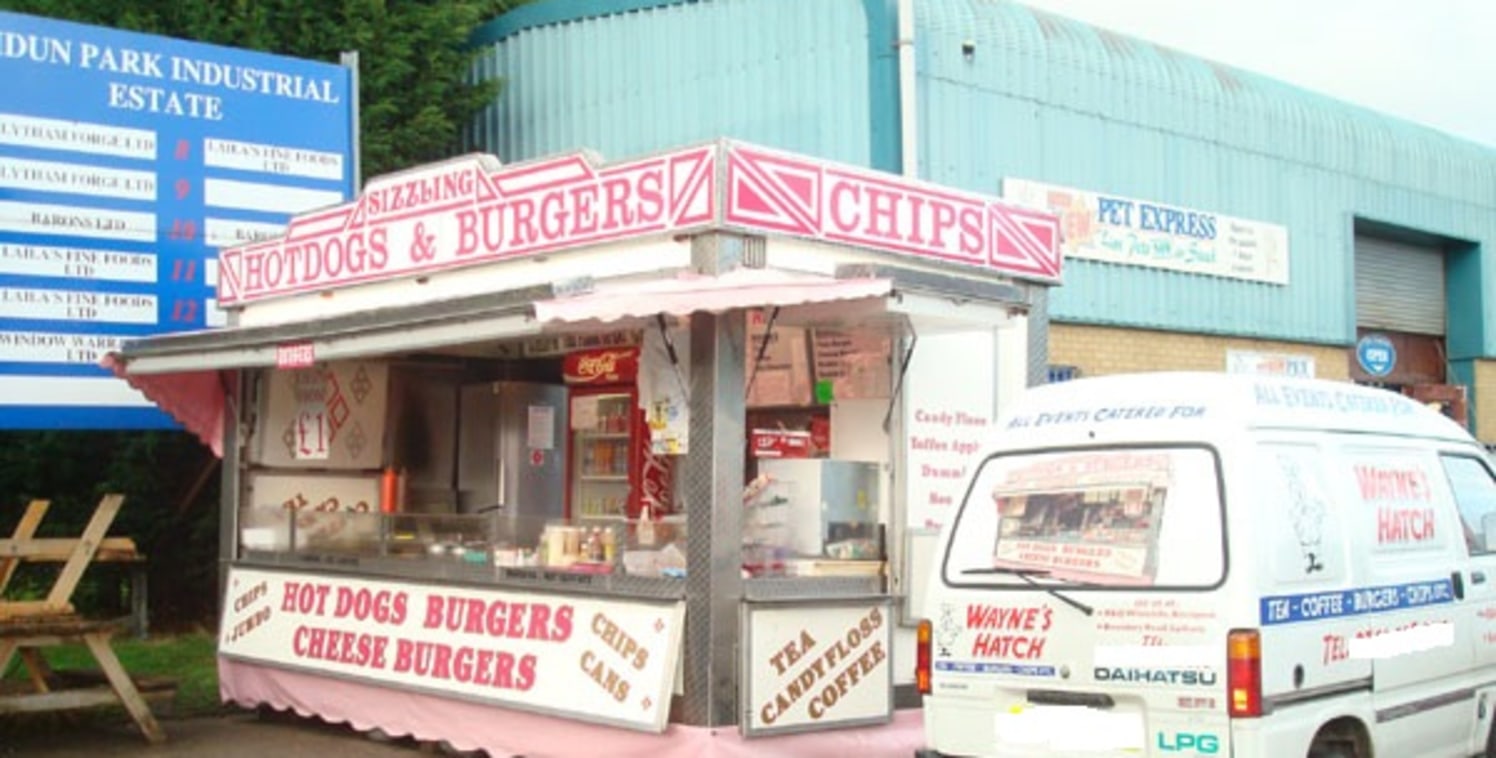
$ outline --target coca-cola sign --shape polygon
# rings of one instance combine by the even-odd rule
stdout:
[[[640,514],[647,513],[656,518],[674,512],[671,494],[673,485],[673,458],[654,455],[648,451],[649,440],[647,435],[640,435],[643,445],[640,487]]]
[[[618,348],[577,352],[569,354],[563,358],[563,379],[567,384],[582,385],[615,384],[635,381],[638,370],[638,348]]]

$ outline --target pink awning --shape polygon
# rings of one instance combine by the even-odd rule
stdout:
[[[535,302],[535,318],[540,323],[614,322],[621,319],[649,317],[660,313],[681,316],[697,311],[720,312],[735,309],[771,306],[785,306],[884,297],[892,292],[891,280],[877,278],[841,279],[769,269],[737,269],[718,277],[686,272],[672,278],[630,282],[604,282],[586,294]]]
[[[210,370],[143,375],[129,374],[114,354],[110,352],[99,363],[119,376],[208,445],[217,457],[222,458],[224,434],[226,394],[233,389],[236,373]]]

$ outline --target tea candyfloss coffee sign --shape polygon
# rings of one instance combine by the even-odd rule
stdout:
[[[751,607],[747,613],[747,655],[743,666],[744,676],[743,707],[748,716],[742,728],[748,736],[882,722],[892,719],[891,638],[892,620],[887,602],[810,607],[796,605]]]

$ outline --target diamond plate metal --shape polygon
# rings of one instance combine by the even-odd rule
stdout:
[[[1049,320],[1048,299],[1048,286],[1025,285],[1028,290],[1030,306],[1027,319],[1028,333],[1028,386],[1038,386],[1047,382],[1049,358],[1048,349]]]
[[[228,395],[229,401],[224,409],[225,418],[223,446],[223,456],[220,468],[220,525],[219,534],[218,599],[226,597],[229,565],[237,554],[238,543],[239,505],[241,501],[241,445],[248,441],[240,438],[241,424],[248,424],[246,417],[250,412],[245,401],[249,393],[245,388],[250,382],[252,373],[240,370],[234,392]]]
[[[410,559],[386,556],[343,554],[328,552],[291,552],[247,550],[238,564],[243,565],[300,570],[323,574],[344,574],[364,578],[466,585],[507,590],[665,601],[683,599],[687,592],[683,579],[621,575],[590,575],[531,568],[501,568],[482,563],[472,563],[453,558]]]
[[[828,576],[824,577],[757,577],[743,582],[744,597],[749,600],[766,601],[799,600],[821,600],[832,601],[838,598],[854,598],[887,597],[883,590],[881,576]]]
[[[685,632],[683,717],[687,724],[701,726],[729,726],[737,723],[739,625],[738,607],[742,594],[741,566],[742,494],[745,465],[745,318],[741,310],[719,315],[693,314],[691,318],[690,452],[685,456],[678,492],[687,515],[687,602]]]
[[[721,275],[738,268],[763,268],[766,260],[766,247],[764,238],[719,233],[694,236],[691,241],[692,267],[699,273],[710,275]]]

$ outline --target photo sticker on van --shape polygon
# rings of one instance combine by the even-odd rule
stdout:
[[[1150,546],[1162,515],[1165,497],[1172,477],[1171,459],[1167,454],[1113,454],[1077,456],[1039,462],[1013,470],[991,492],[1001,521],[994,547],[995,565],[1060,570],[1083,576],[1102,576],[1119,583],[1151,584]]]
[[[943,568],[945,582],[959,586],[1020,586],[1052,593],[1070,585],[1136,588],[1210,586],[1221,580],[1226,564],[1217,460],[1209,449],[1196,446],[1170,447],[1109,447],[998,456],[984,461],[959,511]]]

